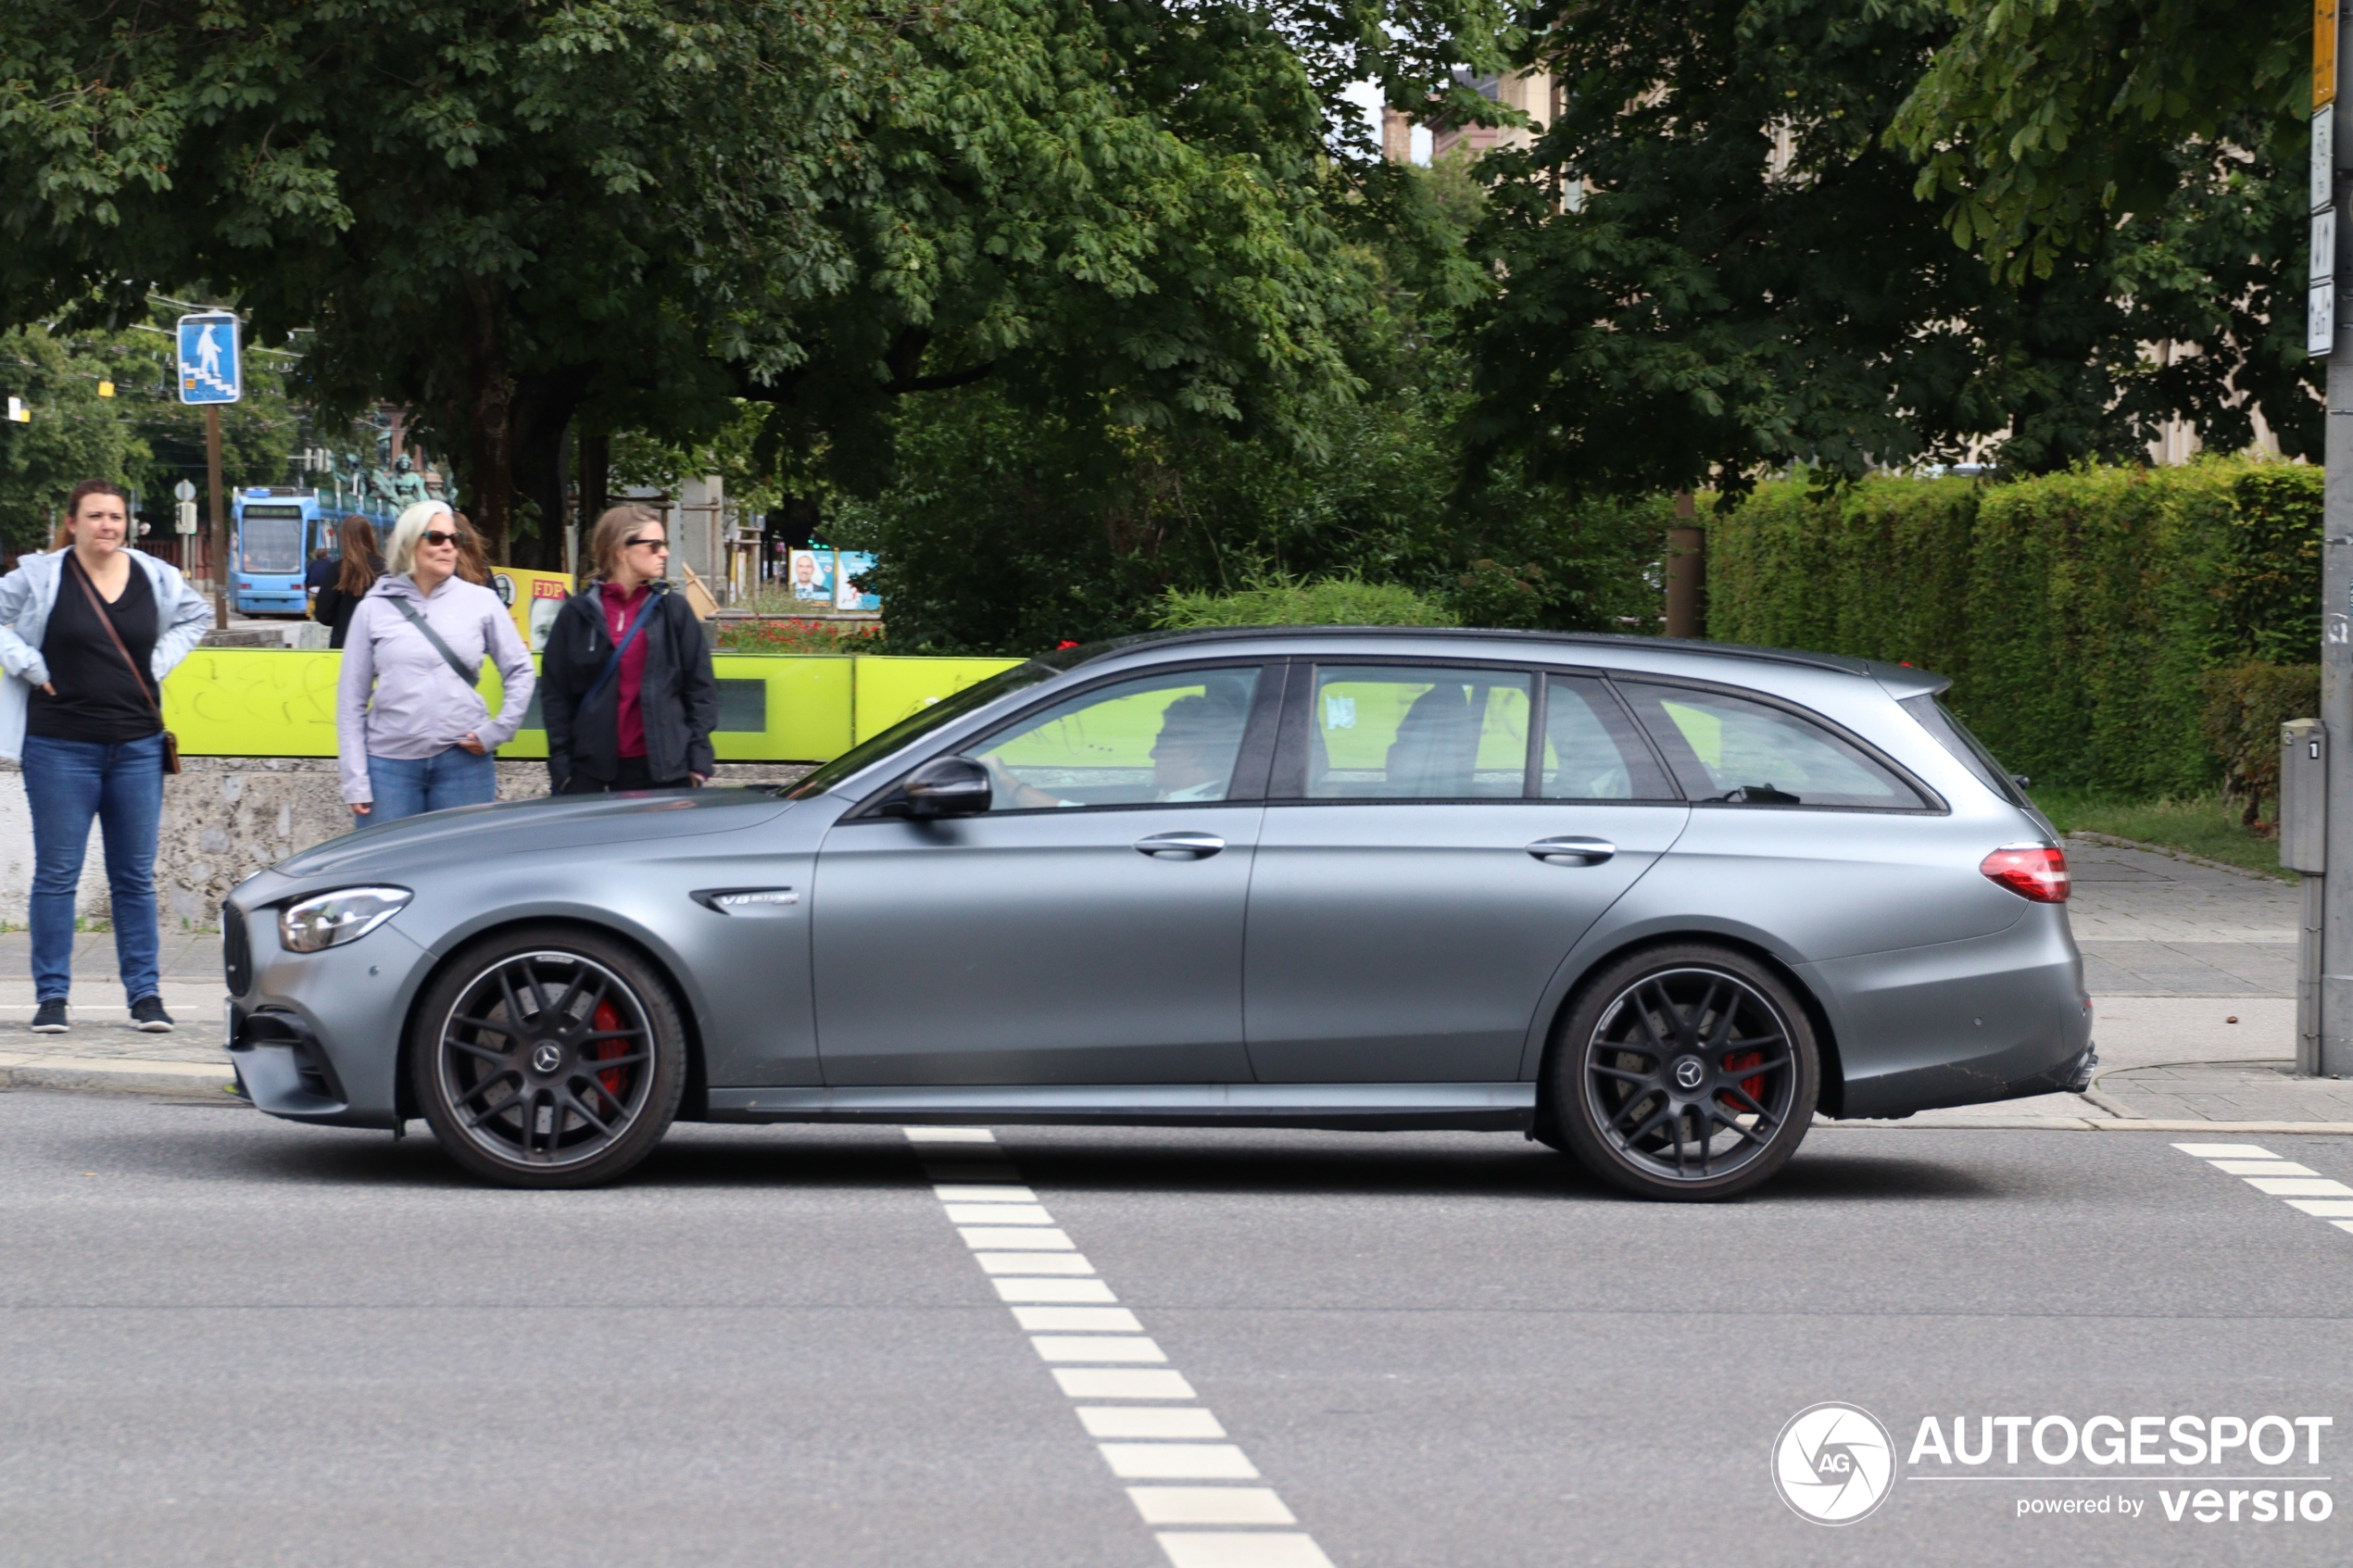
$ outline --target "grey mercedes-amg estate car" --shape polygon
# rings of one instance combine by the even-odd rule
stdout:
[[[421,1115],[457,1161],[491,1181],[555,1187],[610,1180],[644,1159],[673,1120],[1522,1129],[1639,1195],[1717,1198],[1754,1187],[1791,1158],[1814,1116],[1884,1117],[2069,1087],[2089,1068],[2091,1009],[2064,909],[2069,876],[2054,834],[1993,758],[1936,704],[1941,677],[1854,659],[1625,637],[1319,628],[1181,633],[1075,650],[1005,671],[868,741],[794,785],[504,803],[370,827],[320,846],[242,884],[223,909],[233,1062],[255,1104],[289,1120],[384,1129]]]

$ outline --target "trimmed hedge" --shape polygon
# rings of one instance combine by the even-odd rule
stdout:
[[[2222,773],[2201,729],[2204,673],[2238,662],[2309,663],[2319,649],[2322,472],[2317,467],[2212,458],[2178,469],[2101,467],[2007,483],[1877,478],[1833,489],[1773,483],[1708,518],[1708,634],[1720,641],[1817,649],[1912,663],[1954,677],[1950,704],[2007,764],[2043,782],[2157,797],[2211,789]]]

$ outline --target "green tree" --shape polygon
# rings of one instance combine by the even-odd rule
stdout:
[[[20,398],[30,417],[24,421],[0,421],[0,546],[14,553],[48,547],[66,495],[81,481],[97,478],[128,484],[150,454],[115,402],[99,396],[100,383],[111,377],[113,367],[83,345],[34,326],[0,333],[0,395]]]
[[[1665,9],[1635,0],[1558,0],[1533,12],[1524,58],[1553,70],[1567,104],[1531,149],[1489,159],[1495,192],[1478,253],[1504,283],[1472,320],[1478,402],[1466,435],[1474,470],[1513,455],[1540,478],[1589,490],[1633,493],[1718,483],[1736,488],[1760,470],[1794,463],[1849,477],[1881,466],[1961,459],[1994,445],[2005,466],[2030,470],[2134,453],[2169,419],[2187,416],[2214,445],[2242,445],[2258,404],[2292,451],[2314,436],[2292,338],[2301,309],[2281,309],[2280,217],[2294,195],[2268,154],[2217,157],[2183,144],[2169,150],[2167,200],[2035,272],[1998,276],[1950,240],[1943,214],[1918,197],[1919,170],[1890,137],[1920,82],[1953,48],[1962,24],[1943,0],[1713,0]],[[2150,344],[2188,347],[2152,358]]]
[[[2069,250],[2095,252],[2120,217],[2166,211],[2183,180],[2184,151],[2246,166],[2299,172],[2308,146],[2309,13],[2291,6],[2251,6],[2230,0],[1952,0],[1953,30],[1898,110],[1890,138],[1920,159],[1919,194],[1949,200],[1946,217],[1956,238],[2014,279],[2049,274]]]
[[[1333,338],[1336,171],[1325,143],[1344,82],[1378,73],[1401,98],[1441,80],[1454,45],[1489,30],[1484,0],[1407,6],[1350,0],[1261,8],[1079,0],[977,0],[887,9],[809,0],[580,0],[531,7],[487,0],[244,0],[125,16],[61,0],[19,0],[0,24],[0,320],[69,306],[124,308],[146,280],[183,280],[236,296],[265,337],[308,326],[308,394],[331,409],[386,397],[416,408],[428,435],[459,457],[468,508],[497,551],[557,506],[565,431],[639,428],[673,445],[708,440],[736,418],[736,397],[769,403],[772,448],[800,462],[870,473],[885,457],[894,399],[992,378],[1038,406],[1114,408],[1133,423],[1286,421],[1350,390]]]

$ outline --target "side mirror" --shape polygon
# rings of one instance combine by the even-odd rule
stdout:
[[[918,819],[932,819],[986,812],[993,799],[993,784],[986,766],[967,757],[950,756],[932,759],[913,771],[900,784],[896,798],[884,808],[886,813]]]

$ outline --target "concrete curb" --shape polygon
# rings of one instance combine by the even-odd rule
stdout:
[[[229,1063],[186,1062],[0,1053],[0,1091],[31,1089],[83,1093],[233,1099],[222,1088],[235,1080]]]

